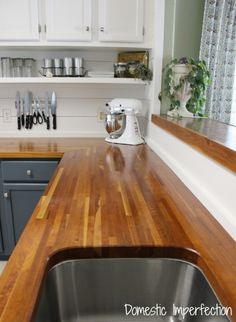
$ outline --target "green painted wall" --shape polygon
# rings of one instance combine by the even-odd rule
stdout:
[[[175,17],[175,24],[174,47],[174,56],[176,57],[189,56],[193,57],[198,58],[199,54],[200,44],[201,38],[202,24],[204,8],[204,0],[175,0],[176,4]]]
[[[179,58],[185,56],[191,56],[197,58],[199,54],[201,36],[203,15],[204,11],[204,6],[205,0],[165,0],[165,19],[164,52],[164,60],[174,58],[172,57]]]
[[[194,58],[198,58],[199,56],[203,17],[205,0],[165,0],[165,15],[164,38],[163,65],[164,67],[172,58],[180,58],[185,56],[189,56]],[[163,100],[161,108],[161,113],[165,114],[168,108],[168,104]]]

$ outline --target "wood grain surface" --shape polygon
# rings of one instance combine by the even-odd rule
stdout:
[[[175,119],[164,115],[162,116],[152,114],[152,122],[156,125],[169,132],[183,141],[189,144],[194,148],[208,156],[234,172],[236,172],[236,127],[234,126],[212,120],[208,119],[192,118]]]
[[[57,153],[64,154],[57,170],[35,209],[0,279],[0,322],[33,322],[39,294],[44,276],[51,266],[65,259],[91,257],[168,257],[185,259],[198,265],[211,283],[223,305],[233,307],[232,321],[236,322],[236,246],[233,240],[167,166],[145,145],[136,146],[110,145],[98,139],[81,139],[65,140],[57,139]],[[37,155],[41,150],[47,156],[47,140],[34,140],[33,148],[25,149],[28,143],[24,142],[23,152],[16,147],[18,142],[14,141],[15,150],[11,147],[10,156],[20,157],[22,152],[25,157]],[[9,157],[9,150],[4,153],[3,140],[0,140],[1,157]],[[48,156],[52,156],[50,150]]]

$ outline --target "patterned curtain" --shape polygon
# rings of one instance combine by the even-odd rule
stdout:
[[[205,112],[209,114],[209,118],[228,123],[230,122],[233,96],[233,90],[235,73],[236,55],[236,0],[205,0],[205,7],[200,53],[200,58],[205,60],[211,73],[212,83],[208,91],[207,102],[205,108]]]

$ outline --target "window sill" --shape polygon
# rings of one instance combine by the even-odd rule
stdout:
[[[196,118],[188,118],[176,119],[163,115],[161,116],[152,114],[152,123],[160,127],[191,146],[234,172],[236,172],[236,127],[213,120]]]

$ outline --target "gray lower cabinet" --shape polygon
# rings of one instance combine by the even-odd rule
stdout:
[[[41,196],[47,184],[29,184],[4,184],[3,187],[4,203],[5,213],[8,218],[12,221],[12,231],[14,245],[17,242],[25,226],[29,219]]]
[[[5,258],[10,255],[35,208],[46,187],[58,164],[59,160],[27,159],[21,160],[10,159],[6,160],[0,160],[0,213],[1,217],[0,236],[0,258]]]
[[[3,238],[2,234],[1,225],[0,227],[0,253],[3,252]]]

